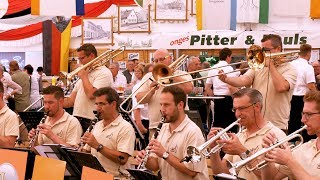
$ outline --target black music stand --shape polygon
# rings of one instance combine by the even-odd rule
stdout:
[[[5,149],[17,151],[21,151],[26,152],[28,153],[27,160],[25,176],[25,179],[32,179],[32,175],[34,166],[35,157],[35,153],[29,149],[25,148],[2,148]]]
[[[144,139],[144,137],[140,130],[139,129],[136,123],[132,119],[129,115],[128,113],[122,111],[118,112],[122,115],[123,119],[129,122],[133,127],[135,131],[136,137],[142,139]]]
[[[39,124],[41,120],[44,116],[44,112],[30,111],[26,111],[28,112],[18,112],[18,113],[26,127],[29,132],[32,128],[36,129],[38,124]]]
[[[220,174],[219,174],[215,176],[214,177],[215,180],[245,180],[245,179],[235,176],[228,174],[222,173]]]
[[[151,171],[143,169],[144,170],[140,169],[127,169],[128,172],[133,176],[135,180],[157,180],[162,179],[158,176],[154,175]]]

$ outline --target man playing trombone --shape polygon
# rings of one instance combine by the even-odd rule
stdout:
[[[250,69],[243,75],[239,77],[228,77],[223,73],[219,75],[220,80],[234,87],[251,86],[261,92],[263,96],[265,104],[262,110],[263,117],[272,122],[276,126],[282,130],[287,131],[288,126],[288,122],[290,111],[290,102],[295,84],[297,76],[295,69],[290,63],[285,63],[277,65],[274,61],[274,59],[270,60],[268,57],[263,59],[265,67],[261,70],[257,71]],[[267,56],[270,53],[278,53],[282,51],[282,41],[280,36],[272,34],[263,37],[262,42],[263,51],[265,51]]]
[[[67,146],[74,146],[79,144],[82,133],[82,129],[80,124],[78,120],[63,109],[64,97],[64,92],[60,87],[56,86],[49,86],[43,90],[44,106],[45,113],[46,111],[47,117],[43,124],[38,124],[39,134],[38,139],[35,139],[35,143],[40,145],[43,144],[61,144]],[[34,138],[36,132],[35,128],[29,131],[28,138],[30,139]]]
[[[76,83],[74,88],[70,96],[71,97],[66,98],[64,102],[64,108],[73,107],[73,115],[78,118],[81,124],[84,132],[90,125],[90,122],[95,116],[93,112],[94,110],[94,98],[93,94],[98,88],[105,87],[112,87],[112,75],[110,70],[103,65],[94,69],[90,69],[93,67],[89,67],[85,69],[81,69],[78,74],[80,80]],[[84,44],[79,48],[77,50],[77,55],[79,60],[82,65],[89,63],[97,58],[97,51],[95,47],[91,44]]]
[[[270,122],[263,118],[263,114],[261,112],[263,105],[263,98],[261,93],[257,90],[250,88],[245,88],[240,90],[233,94],[233,110],[237,118],[240,119],[239,124],[245,128],[240,131],[237,136],[232,133],[228,133],[231,139],[227,140],[218,140],[210,146],[214,147],[216,143],[221,144],[224,144],[222,151],[226,154],[221,161],[220,153],[212,153],[210,157],[212,163],[212,169],[214,174],[226,173],[229,174],[229,170],[227,166],[227,161],[233,163],[241,160],[246,158],[263,147],[261,146],[263,137],[269,132],[274,132],[278,138],[285,137],[285,133],[275,126]],[[237,173],[238,177],[253,180],[260,179],[260,172],[256,171],[250,172],[244,167],[240,168],[242,169],[237,169]],[[212,128],[208,136],[208,139],[213,137],[217,132],[221,128]],[[250,167],[254,164],[249,164]]]
[[[319,154],[320,146],[320,122],[319,124],[320,116],[320,91],[309,91],[304,97],[304,104],[301,121],[307,126],[306,130],[307,130],[308,135],[315,135],[318,137],[303,144],[295,149],[291,152],[290,148],[286,144],[284,149],[280,148],[275,148],[266,154],[265,159],[270,162],[262,170],[263,178],[268,180],[275,179],[281,179],[286,177],[290,177],[290,179],[305,180],[305,179],[312,180],[320,179],[320,152]],[[269,133],[263,140],[263,146],[268,147],[275,143],[276,143],[277,139],[273,133]],[[274,163],[281,165],[277,168]]]
[[[138,91],[137,95],[136,96],[138,102],[147,94],[148,94],[141,103],[142,104],[148,103],[149,119],[150,122],[149,127],[149,139],[152,137],[159,122],[161,117],[159,100],[160,94],[163,88],[163,87],[159,86],[157,82],[149,80],[148,79],[151,75],[151,73],[149,73],[145,75],[141,81],[144,82],[146,81]],[[164,49],[158,49],[154,54],[154,61],[158,63],[161,63],[167,66],[169,66],[172,62],[172,58],[169,53],[168,50]],[[178,82],[186,80],[191,80],[192,78],[190,75],[185,72],[178,70],[177,70],[173,72],[175,75],[180,74],[184,76],[172,78],[173,82]],[[193,84],[190,82],[182,84],[178,86],[183,89],[186,94],[188,94],[192,92],[193,88]],[[154,76],[153,79],[154,81]]]

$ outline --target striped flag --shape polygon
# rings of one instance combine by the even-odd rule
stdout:
[[[34,15],[56,16],[64,16],[69,17],[79,15],[84,15],[84,0],[31,0],[31,14]]]
[[[68,63],[69,51],[71,32],[71,20],[65,20],[65,22],[62,21],[54,23],[50,20],[48,20],[43,22],[43,56],[45,68],[49,73],[50,74],[54,75],[58,75],[60,71],[63,71],[68,72]]]
[[[252,0],[248,1],[246,0],[237,0],[237,23],[261,23],[266,24],[268,23],[269,11],[269,0]]]

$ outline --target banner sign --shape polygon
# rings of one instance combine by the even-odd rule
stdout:
[[[261,45],[261,40],[264,35],[272,34],[276,34],[282,37],[283,45],[284,49],[295,49],[299,48],[301,44],[306,43],[310,44],[314,48],[320,48],[320,31],[274,31],[241,31],[243,32],[235,31],[197,31],[193,32],[176,34],[169,33],[164,35],[165,34],[144,35],[144,39],[139,36],[127,36],[123,34],[119,35],[115,35],[115,45],[120,46],[125,45],[129,49],[156,49],[160,48],[175,49],[221,49],[227,47],[231,49],[245,49],[249,48],[252,44]]]

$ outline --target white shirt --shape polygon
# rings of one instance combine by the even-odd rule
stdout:
[[[113,82],[113,88],[116,89],[119,87],[124,87],[122,88],[126,87],[127,83],[126,77],[121,73],[118,72],[118,73],[114,79]]]
[[[31,104],[35,102],[36,100],[37,102],[37,103],[33,105],[30,109],[36,109],[40,108],[42,104],[41,105],[41,100],[39,100],[40,96],[39,89],[39,84],[36,76],[32,75],[30,76],[31,80],[31,85],[30,98],[30,102]]]
[[[212,67],[216,68],[220,67],[222,68],[217,69],[213,69],[209,71],[208,76],[212,76],[215,75],[217,76],[213,77],[207,78],[206,84],[212,84],[213,86],[213,91],[214,95],[231,95],[228,84],[225,83],[220,80],[217,75],[219,70],[220,69],[224,71],[224,73],[229,73],[229,74],[226,75],[229,77],[238,77],[236,76],[240,73],[235,72],[231,73],[228,72],[234,71],[234,70],[231,66],[221,67],[222,66],[228,65],[229,64],[225,61],[220,60],[220,61]]]
[[[291,63],[295,68],[297,72],[297,79],[296,84],[294,88],[293,95],[298,96],[304,96],[309,90],[307,86],[307,84],[311,83],[315,83],[315,76],[313,67],[310,64],[309,65],[307,60],[302,58],[299,58],[291,62]]]
[[[12,92],[12,90],[15,90],[16,89],[18,94],[22,94],[22,87],[18,84],[13,81],[12,81],[11,77],[2,76],[4,77],[1,80],[3,84],[4,88],[4,94],[3,99],[7,104],[7,100],[5,98],[8,94]]]
[[[138,106],[135,109],[140,109],[141,120],[142,119],[148,120],[149,119],[148,116],[148,106],[147,102],[146,104],[137,104],[137,100],[135,96],[136,96],[137,92],[132,96],[132,107]],[[132,91],[133,92],[135,92],[138,88],[139,87],[140,87],[142,81],[140,81],[135,85],[133,86]],[[132,119],[135,120],[134,117],[133,111],[132,113]]]

